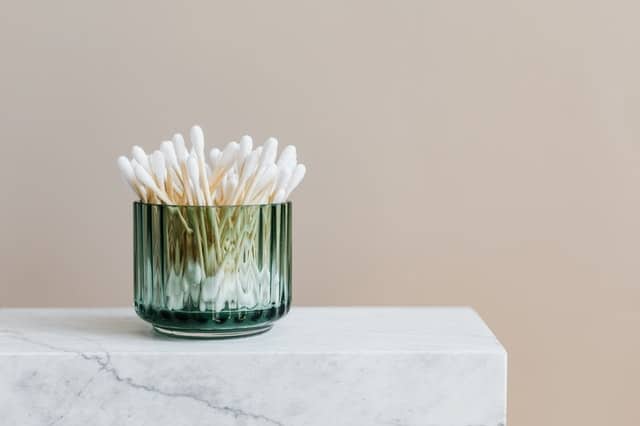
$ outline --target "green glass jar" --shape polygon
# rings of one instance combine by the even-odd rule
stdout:
[[[291,223],[292,203],[211,207],[207,206],[170,206],[134,202],[133,207],[134,247],[134,305],[138,316],[151,323],[157,332],[176,336],[208,338],[231,337],[259,333],[270,329],[274,322],[289,312],[291,301]]]

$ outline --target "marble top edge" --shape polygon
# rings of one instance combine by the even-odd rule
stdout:
[[[138,318],[132,308],[0,308],[0,355],[52,355],[104,353],[119,354],[163,354],[195,356],[204,355],[264,354],[275,355],[336,355],[345,354],[408,355],[420,353],[447,354],[490,354],[507,355],[503,347],[477,313],[471,307],[387,306],[345,306],[337,307],[316,306],[312,307],[294,307],[286,317],[276,323],[272,330],[261,335],[246,338],[216,341],[186,340],[157,336],[148,324]]]

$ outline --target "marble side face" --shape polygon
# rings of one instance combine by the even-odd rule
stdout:
[[[0,424],[23,425],[250,425],[363,425],[497,426],[505,424],[506,400],[506,353],[474,311],[464,308],[296,308],[267,334],[235,340],[213,341],[180,340],[156,335],[127,309],[95,310],[0,310]]]

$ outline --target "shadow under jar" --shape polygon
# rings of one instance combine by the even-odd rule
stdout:
[[[225,206],[172,206],[133,202],[134,249],[134,302],[136,313],[161,333],[176,336],[202,338],[232,337],[259,333],[270,329],[273,323],[289,311],[291,302],[291,224],[292,202],[278,204]]]

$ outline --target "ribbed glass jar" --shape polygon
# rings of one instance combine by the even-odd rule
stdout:
[[[291,300],[291,221],[292,203],[212,207],[208,206],[170,206],[134,202],[133,207],[134,251],[134,303],[137,314],[161,333],[186,337],[216,338],[253,334],[268,330],[274,322],[289,311]]]

